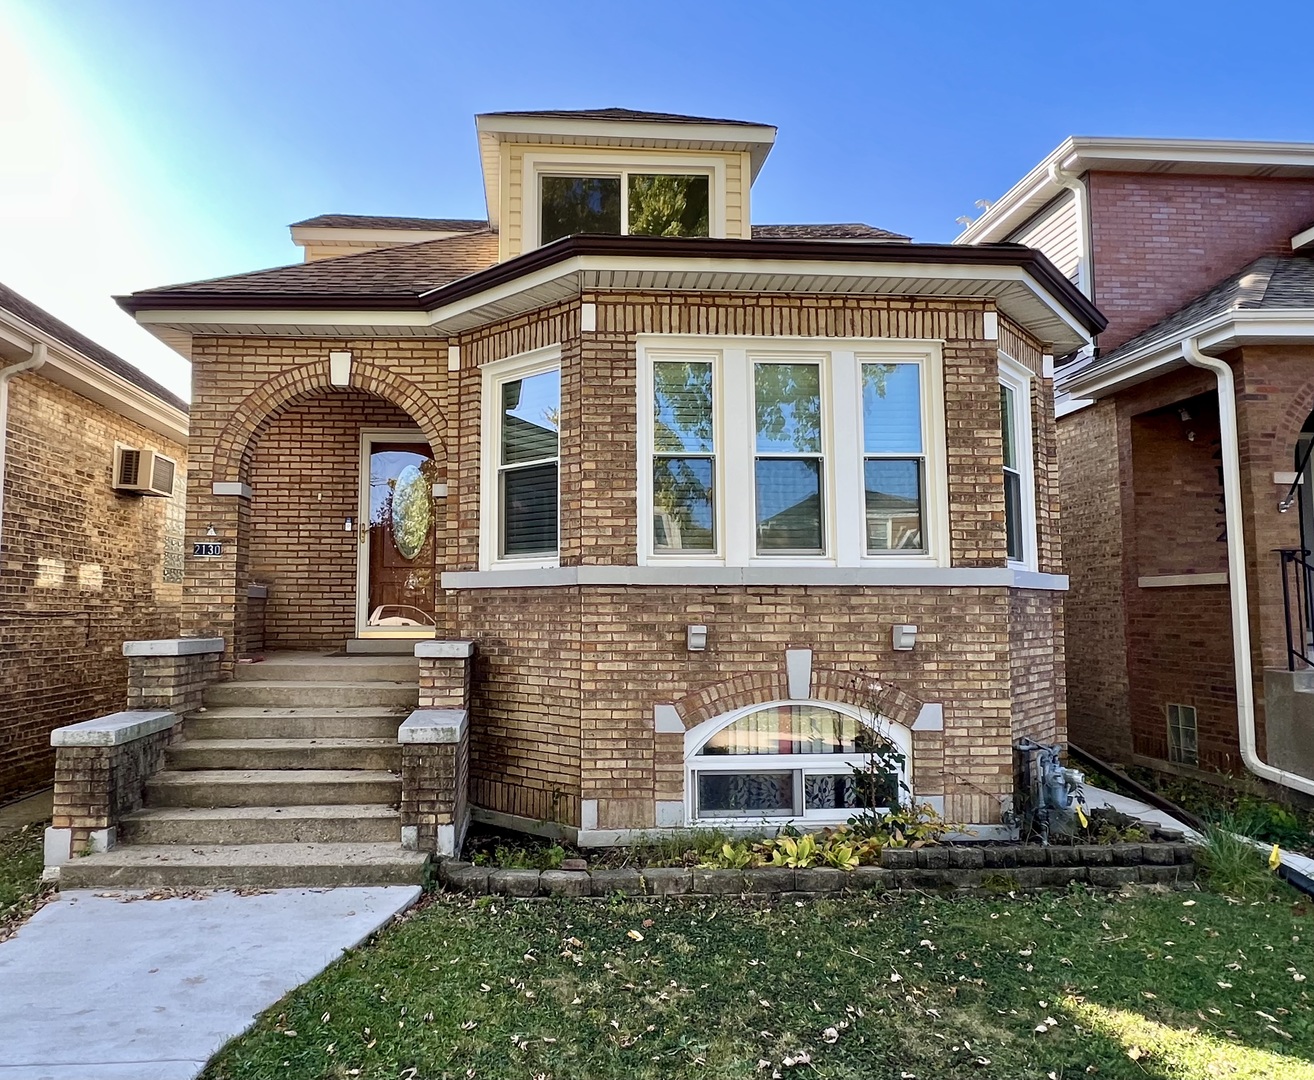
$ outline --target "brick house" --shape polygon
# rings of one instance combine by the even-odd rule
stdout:
[[[1095,349],[1084,349],[1060,365],[1056,379],[1065,562],[1072,581],[1067,611],[1069,716],[1072,742],[1113,759],[1199,775],[1245,771],[1300,792],[1314,793],[1314,742],[1311,727],[1308,567],[1280,550],[1314,549],[1314,509],[1308,452],[1314,428],[1314,144],[1070,138],[965,230],[958,243],[1023,242],[1046,252],[1109,319]]]
[[[900,781],[956,822],[996,826],[1011,806],[1016,738],[1064,739],[1063,638],[1051,358],[1084,347],[1104,321],[1050,261],[1025,247],[925,245],[868,225],[752,225],[750,191],[776,136],[770,125],[621,110],[486,114],[476,118],[487,221],[325,215],[291,227],[305,261],[288,267],[135,293],[120,304],[193,363],[187,540],[219,545],[187,565],[184,635],[221,642],[221,671],[240,680],[207,700],[227,701],[262,670],[249,665],[249,588],[265,587],[265,666],[337,653],[341,667],[398,651],[421,656],[420,705],[436,694],[431,665],[449,664],[448,703],[468,705],[468,748],[437,765],[442,783],[468,769],[468,804],[485,821],[607,844],[642,831],[706,823],[825,823],[851,814],[850,767],[878,737],[905,753]],[[461,808],[416,815],[404,778],[401,826],[430,850],[459,844]]]
[[[177,632],[182,591],[182,546],[187,424],[187,405],[134,367],[0,284],[0,748],[0,804],[49,786],[55,766],[49,735],[54,728],[120,707],[126,693],[127,665],[121,651],[124,636],[166,636]],[[157,453],[161,481],[172,464],[176,478],[169,497],[150,497],[120,484],[114,469],[122,447]]]

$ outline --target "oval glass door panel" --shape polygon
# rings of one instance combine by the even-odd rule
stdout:
[[[414,560],[424,547],[432,524],[432,510],[429,490],[431,486],[418,466],[413,464],[402,469],[396,477],[392,493],[392,539],[402,557],[408,560]]]

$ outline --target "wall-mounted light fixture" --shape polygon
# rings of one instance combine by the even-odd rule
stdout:
[[[892,646],[895,651],[910,651],[915,647],[917,632],[917,626],[913,624],[895,624],[892,628]]]
[[[707,638],[708,630],[706,625],[697,624],[687,626],[687,651],[705,651],[707,647]]]
[[[209,537],[213,537],[217,536],[217,532],[214,526],[210,525],[207,529],[205,535]]]

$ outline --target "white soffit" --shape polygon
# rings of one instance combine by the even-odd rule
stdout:
[[[975,244],[1002,241],[1064,191],[1050,176],[1051,165],[1077,177],[1091,170],[1129,173],[1269,177],[1314,177],[1314,143],[1171,139],[1115,138],[1073,136],[1066,139],[954,239],[954,244]]]

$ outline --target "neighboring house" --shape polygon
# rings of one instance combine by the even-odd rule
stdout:
[[[1308,565],[1282,557],[1280,549],[1314,549],[1314,515],[1308,449],[1314,428],[1314,144],[1069,138],[965,230],[958,243],[1021,241],[1048,253],[1110,320],[1094,351],[1084,350],[1059,367],[1057,378],[1065,562],[1072,584],[1067,611],[1069,721],[1073,743],[1118,760],[1185,772],[1249,771],[1301,791],[1314,794],[1314,696],[1305,693],[1310,665]]]
[[[50,785],[54,772],[51,729],[123,708],[128,668],[121,651],[124,638],[176,633],[182,592],[187,405],[131,365],[0,284],[0,804]],[[138,481],[115,472],[125,449],[141,451]],[[163,498],[141,493],[152,485],[170,490]],[[160,455],[151,471],[149,453]]]
[[[903,748],[910,791],[960,823],[996,825],[1012,805],[1015,739],[1065,740],[1063,635],[1051,357],[1081,350],[1104,325],[1099,313],[1047,259],[1024,247],[925,245],[868,225],[751,225],[751,189],[776,137],[770,125],[617,110],[485,114],[476,118],[489,221],[325,215],[291,227],[307,258],[299,265],[135,293],[120,304],[194,364],[187,541],[219,540],[217,557],[188,560],[184,633],[226,640],[225,670],[254,649],[247,637],[249,584],[267,584],[267,647],[366,654],[430,637],[472,639],[477,649],[470,723],[470,802],[486,819],[532,830],[551,822],[588,843],[696,823],[842,821],[851,811],[850,766],[862,762],[870,728]]]

